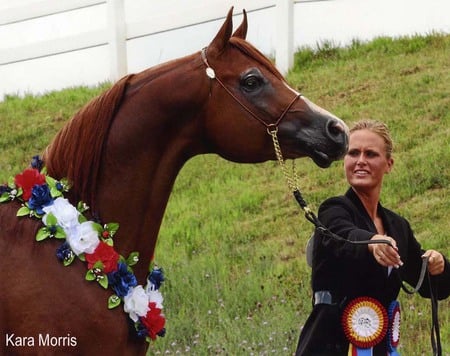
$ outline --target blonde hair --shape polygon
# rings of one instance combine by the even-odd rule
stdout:
[[[356,131],[365,129],[370,131],[378,135],[383,139],[385,143],[386,157],[391,158],[393,151],[394,146],[392,138],[389,129],[386,124],[379,121],[368,119],[362,119],[353,124],[350,130],[350,134]]]

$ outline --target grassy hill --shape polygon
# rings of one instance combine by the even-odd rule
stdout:
[[[253,165],[241,165],[228,162],[213,155],[197,156],[187,163],[177,180],[162,227],[156,252],[156,262],[165,268],[167,280],[162,289],[165,299],[167,322],[167,335],[152,345],[149,354],[225,354],[236,355],[291,354],[295,349],[299,332],[311,309],[310,272],[304,257],[306,243],[313,228],[304,218],[289,192],[282,174],[275,162]],[[435,248],[450,257],[450,85],[450,35],[432,34],[400,39],[380,38],[368,43],[355,42],[347,48],[339,48],[325,42],[316,50],[305,48],[296,53],[295,67],[287,77],[289,82],[311,100],[333,112],[349,123],[363,117],[379,119],[389,124],[395,141],[394,170],[386,179],[382,199],[384,205],[400,213],[410,221],[418,239],[425,248]],[[10,95],[0,106],[0,183],[25,168],[33,155],[41,152],[62,125],[86,102],[109,85],[105,84],[95,88],[75,88],[43,95],[20,98]],[[429,301],[402,293],[401,353],[407,355],[430,355],[431,350],[429,330],[431,321]],[[312,209],[316,210],[321,201],[329,196],[343,193],[347,189],[341,161],[326,170],[318,168],[308,159],[297,160],[302,192]],[[441,335],[444,354],[450,354],[450,300],[440,302]]]

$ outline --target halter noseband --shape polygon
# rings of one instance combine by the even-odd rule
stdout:
[[[278,126],[281,121],[287,113],[292,106],[302,94],[296,94],[292,100],[283,111],[275,123],[267,123],[263,120],[257,115],[236,96],[235,96],[216,75],[214,70],[209,64],[206,55],[207,46],[201,50],[201,56],[202,60],[206,67],[206,75],[211,79],[215,79],[219,84],[239,105],[252,116],[258,121],[266,127],[269,133],[277,131]]]

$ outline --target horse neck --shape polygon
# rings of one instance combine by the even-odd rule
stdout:
[[[135,251],[139,252],[141,261],[136,267],[136,273],[139,278],[143,278],[147,271],[148,264],[153,257],[156,241],[170,194],[178,172],[182,165],[178,157],[168,157],[164,156],[145,165],[140,164],[128,166],[126,171],[119,169],[112,175],[107,174],[100,177],[97,198],[97,209],[103,223],[117,222],[121,225],[114,239],[117,251],[126,257],[131,252]],[[145,180],[142,176],[145,171]]]
[[[151,85],[142,85],[142,79],[138,75],[130,85],[130,95],[126,95],[123,102],[116,115],[103,153],[96,192],[96,209],[104,223],[117,222],[121,225],[115,240],[115,245],[120,253],[126,257],[131,252],[136,251],[140,253],[140,262],[135,268],[136,276],[142,280],[148,271],[148,264],[153,255],[162,220],[173,185],[181,168],[190,157],[206,152],[201,143],[201,125],[202,107],[199,103],[200,97],[208,98],[208,86],[203,84],[191,92],[184,85],[180,85],[178,89],[169,86],[170,93],[165,94],[164,89],[169,81],[166,74],[153,79]],[[179,63],[176,67],[180,73],[189,73],[191,77],[185,80],[199,82],[198,78],[194,79],[195,73]],[[177,97],[176,101],[163,99],[167,97]],[[134,83],[139,86],[136,92]]]

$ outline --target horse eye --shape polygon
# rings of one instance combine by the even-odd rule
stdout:
[[[256,90],[262,85],[263,81],[258,76],[254,75],[249,75],[243,79],[241,84],[243,89],[248,92],[251,92]]]

